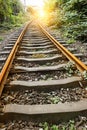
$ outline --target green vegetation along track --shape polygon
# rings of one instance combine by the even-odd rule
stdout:
[[[85,130],[87,127],[87,87],[86,89],[87,82],[83,78],[82,74],[86,71],[87,68],[85,64],[78,60],[75,56],[82,57],[81,53],[72,55],[66,48],[69,46],[65,42],[58,38],[58,42],[43,29],[40,24],[38,26],[37,22],[33,21],[33,22],[28,23],[21,33],[15,45],[13,47],[13,43],[15,40],[15,38],[11,39],[11,42],[5,47],[6,51],[1,53],[1,55],[5,54],[5,58],[7,53],[11,48],[12,50],[7,59],[1,71],[0,76],[1,97],[0,102],[0,128],[8,130],[23,129],[47,130],[49,129],[56,130],[61,129],[65,130],[69,129],[72,130],[81,128]],[[69,61],[69,55],[65,57],[64,49],[69,54],[73,56],[75,60]],[[78,64],[81,63],[79,69],[77,69],[79,65],[77,65],[77,61],[79,61]],[[63,52],[59,47],[63,47]],[[55,44],[51,43],[55,41]],[[56,123],[56,125],[52,124]],[[86,72],[85,75],[86,78]]]

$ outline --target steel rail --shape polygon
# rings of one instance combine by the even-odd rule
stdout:
[[[19,46],[19,44],[21,41],[29,25],[32,21],[31,21],[29,22],[28,22],[22,31],[18,38],[11,51],[2,69],[0,73],[0,96],[1,96],[5,83],[7,76],[8,76],[11,65],[14,58]]]
[[[73,55],[75,54],[73,54],[69,51],[55,39],[54,40],[53,36],[50,35],[43,27],[39,22],[37,22],[43,33],[51,40],[62,53],[66,56],[69,60],[74,62],[78,70],[82,73],[86,70],[87,72],[87,66],[80,60],[75,56]]]

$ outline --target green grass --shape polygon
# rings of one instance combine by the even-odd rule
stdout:
[[[54,124],[50,124],[46,122],[42,123],[39,124],[39,125],[42,129],[43,130],[76,130],[75,121],[74,120],[70,120],[66,123],[63,123],[58,125]],[[81,129],[84,130],[85,130],[85,128]]]
[[[3,41],[3,37],[0,37],[0,41]]]

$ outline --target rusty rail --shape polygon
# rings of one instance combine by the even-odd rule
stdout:
[[[28,22],[23,30],[19,36],[16,42],[9,55],[1,71],[0,76],[0,96],[1,96],[4,86],[6,79],[9,73],[10,68],[13,60],[18,48],[19,44],[21,41],[29,25],[32,21],[30,22]]]
[[[69,51],[62,45],[49,34],[42,26],[38,21],[38,24],[44,34],[51,40],[62,53],[66,56],[69,60],[74,62],[78,70],[79,70],[82,74],[84,70],[85,71],[86,70],[87,72],[87,66],[75,56],[73,55],[75,54],[73,54]]]
[[[9,73],[10,68],[14,58],[19,46],[19,44],[21,41],[29,25],[32,21],[28,23],[27,24],[21,33],[16,42],[13,48],[6,61],[1,71],[0,76],[0,96],[1,96],[4,86],[6,79]],[[63,46],[49,34],[40,24],[39,22],[38,24],[44,34],[51,40],[62,53],[71,61],[75,62],[76,66],[80,71],[81,73],[86,70],[87,70],[87,66],[76,57]]]

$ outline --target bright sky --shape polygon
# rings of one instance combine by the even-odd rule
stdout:
[[[26,5],[29,6],[27,5],[36,6],[42,7],[43,5],[43,0],[42,0],[21,0],[23,4],[24,2],[25,1]]]

